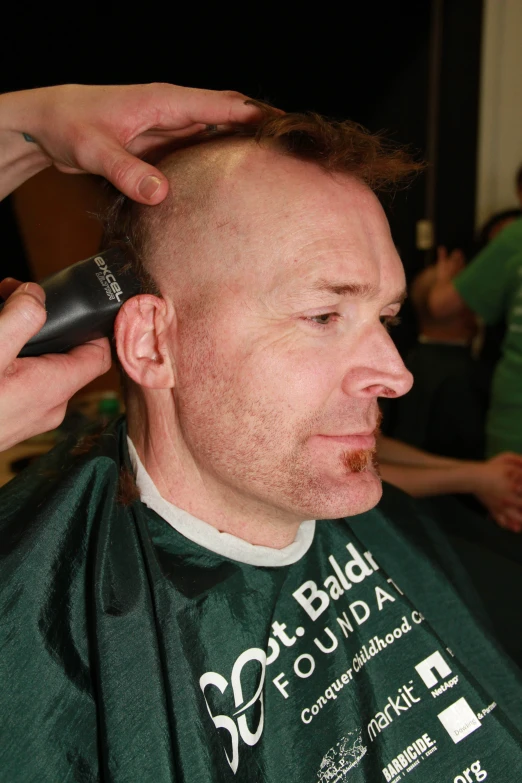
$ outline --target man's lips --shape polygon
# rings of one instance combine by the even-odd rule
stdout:
[[[326,442],[337,443],[351,450],[371,450],[375,448],[376,442],[374,431],[369,432],[365,432],[342,435],[317,435],[316,437],[321,440]]]

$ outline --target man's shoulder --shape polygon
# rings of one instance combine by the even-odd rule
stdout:
[[[514,220],[505,227],[493,238],[482,252],[489,252],[491,256],[496,256],[507,259],[522,249],[522,217]]]
[[[469,286],[475,286],[483,284],[486,288],[504,279],[506,274],[510,274],[514,259],[518,257],[522,251],[522,218],[519,218],[503,229],[456,277],[453,282],[459,293],[465,295]]]
[[[522,248],[522,216],[507,225],[498,235],[497,239],[500,244],[510,244],[512,243],[515,248]]]
[[[133,541],[138,534],[135,529],[136,503],[126,504],[120,500],[122,468],[125,464],[125,427],[119,422],[101,433],[89,431],[77,439],[70,438],[23,472],[1,490],[0,499],[0,602],[18,601],[18,612],[22,614],[36,612],[42,596],[48,594],[53,614],[65,595],[75,593],[79,616],[83,616],[89,591],[99,582],[100,567],[111,573],[127,561],[129,547],[139,549]],[[18,594],[23,584],[23,594]]]

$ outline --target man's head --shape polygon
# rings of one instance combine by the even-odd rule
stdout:
[[[268,119],[260,139],[243,136],[221,137],[172,153],[161,164],[173,186],[167,202],[154,208],[134,206],[123,223],[161,296],[145,295],[126,302],[117,319],[116,340],[121,366],[133,382],[128,389],[129,428],[133,439],[154,438],[158,464],[169,453],[183,479],[173,476],[165,482],[172,500],[198,516],[198,491],[232,513],[291,521],[354,514],[372,507],[380,497],[380,484],[371,460],[380,396],[395,397],[408,391],[412,382],[387,332],[387,323],[397,315],[405,287],[403,270],[392,241],[384,212],[369,185],[391,184],[417,168],[403,152],[385,148],[379,139],[350,124],[338,125],[319,119],[289,115]],[[182,484],[192,485],[192,502],[187,505]]]

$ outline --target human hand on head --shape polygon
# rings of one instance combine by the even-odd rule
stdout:
[[[245,103],[247,97],[237,92],[196,89],[167,84],[112,86],[62,85],[0,95],[0,113],[3,117],[0,129],[7,146],[13,147],[13,154],[30,157],[25,167],[18,160],[0,159],[0,172],[11,164],[10,182],[3,182],[0,196],[8,193],[36,172],[51,164],[65,173],[93,173],[103,176],[130,198],[145,204],[157,204],[165,198],[168,190],[168,180],[155,167],[138,159],[171,139],[186,137],[201,131],[207,124],[222,125],[253,122],[260,118],[262,112],[256,107]],[[23,134],[29,135],[35,144],[27,143]]]
[[[454,249],[449,255],[445,246],[440,246],[437,248],[436,271],[436,278],[437,282],[450,282],[458,273],[462,271],[465,265],[465,257],[463,251],[459,249]]]
[[[7,300],[0,314],[0,452],[25,439],[57,427],[63,420],[69,398],[86,384],[109,369],[111,362],[109,341],[105,338],[77,347],[66,354],[55,355],[49,354],[38,357],[16,358],[18,354],[27,341],[40,330],[46,319],[44,290],[34,283],[22,284],[18,281],[9,278],[0,282],[0,296]]]
[[[511,452],[506,452],[496,456],[485,462],[480,464],[477,470],[477,497],[486,507],[495,521],[500,526],[513,532],[522,532],[522,456]]]

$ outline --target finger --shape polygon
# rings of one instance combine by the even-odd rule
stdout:
[[[460,249],[455,249],[451,252],[450,256],[450,260],[454,262],[454,263],[463,264],[465,259],[463,251]]]
[[[50,354],[39,357],[38,361],[46,361],[45,371],[53,380],[53,394],[59,389],[55,402],[56,406],[69,399],[88,383],[108,371],[111,365],[111,358],[110,345],[107,338],[102,338],[77,347],[65,354]]]
[[[441,245],[437,247],[437,263],[439,263],[447,260],[447,250],[445,246]]]
[[[517,462],[522,461],[522,455],[514,452],[504,452],[490,458],[490,461],[499,460],[504,460],[513,461]]]
[[[109,181],[119,190],[130,198],[141,203],[151,205],[159,203],[164,199],[168,191],[168,182],[165,176],[153,166],[137,158],[112,139],[105,137],[100,137],[96,142],[92,143],[88,155],[88,160],[82,160],[82,164],[85,170],[104,176]]]
[[[503,458],[503,462],[507,465],[520,471],[522,470],[522,457],[518,455],[507,455]]]
[[[34,283],[26,283],[16,289],[6,302],[0,314],[0,371],[2,371],[13,362],[22,348],[42,327],[46,319],[46,313],[44,305],[45,295],[42,288]]]
[[[502,504],[503,506],[514,505],[517,507],[522,508],[522,494],[512,487],[511,490],[505,491],[502,493],[501,498]]]
[[[522,510],[520,506],[509,504],[503,504],[503,507],[500,513],[507,519],[514,523],[518,525],[522,525]]]
[[[167,146],[174,140],[183,139],[197,134],[205,130],[207,126],[201,123],[193,123],[182,129],[174,129],[166,130],[156,129],[145,132],[137,137],[127,146],[127,150],[138,157],[142,157],[149,153]]]
[[[512,532],[522,532],[522,523],[516,518],[512,516],[510,512],[506,512],[498,514],[495,518],[499,525],[505,529],[509,530]]]
[[[1,281],[0,282],[0,296],[5,300],[23,283],[22,282],[10,277],[8,277]]]
[[[506,519],[504,514],[502,513],[496,512],[498,513],[492,513],[492,516],[494,520],[500,527],[505,529],[507,528],[507,524]]]
[[[510,471],[507,475],[511,492],[512,492],[518,495],[522,495],[522,475],[517,471]]]
[[[111,364],[110,345],[106,337],[77,347],[66,354],[48,354],[37,357],[20,358],[15,364],[16,372],[7,379],[21,389],[30,389],[38,404],[39,409],[46,411],[57,410],[85,385],[107,371]]]
[[[64,355],[48,355],[19,359],[13,363],[14,373],[4,377],[3,391],[7,400],[11,394],[10,409],[27,413],[9,433],[0,432],[0,449],[4,449],[32,435],[52,430],[59,426],[63,420],[69,398],[87,383],[105,372],[110,366],[110,349],[108,340],[104,338],[81,346]]]
[[[160,90],[164,91],[157,105],[160,106],[160,116],[159,127],[182,127],[191,123],[198,123],[218,125],[231,123],[236,124],[257,122],[262,118],[263,112],[260,108],[249,103],[250,99],[242,93],[231,91],[217,91],[198,89],[190,89],[185,91],[180,95],[179,89],[170,85],[159,85]]]
[[[502,504],[502,508],[509,508],[516,509],[522,515],[522,500],[521,496],[514,493],[512,493],[505,496],[505,499]],[[522,521],[522,516],[521,517],[521,523]]]
[[[506,509],[502,510],[498,509],[490,509],[491,516],[498,525],[504,529],[514,532],[522,532],[522,523],[519,515],[513,513],[512,509]]]
[[[158,143],[165,142],[175,138],[183,138],[202,131],[209,127],[206,123],[192,123],[181,128],[164,129],[160,128],[152,128],[144,132],[131,143],[127,148],[133,152],[135,152],[133,145],[140,139],[146,144],[148,139],[154,140]]]

